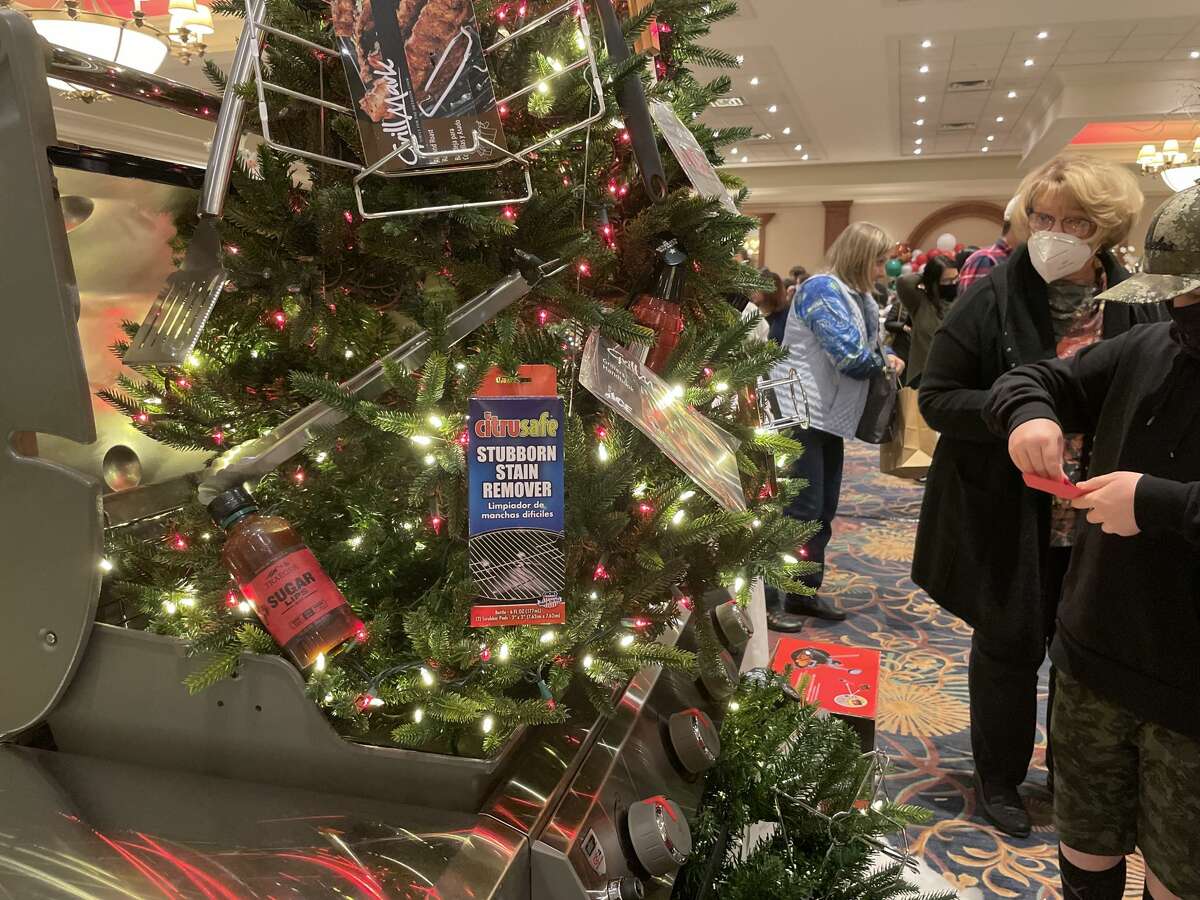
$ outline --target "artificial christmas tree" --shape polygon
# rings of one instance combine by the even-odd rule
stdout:
[[[649,661],[723,676],[713,624],[700,615],[698,656],[653,641],[679,612],[724,585],[744,602],[754,577],[793,591],[805,566],[790,556],[811,530],[782,516],[779,497],[751,496],[745,509],[729,509],[712,499],[645,436],[576,384],[582,339],[592,330],[626,345],[653,341],[624,308],[629,298],[654,288],[655,248],[671,238],[687,253],[691,270],[679,299],[687,325],[662,371],[677,403],[687,404],[737,439],[737,463],[751,481],[758,473],[754,454],[798,453],[797,444],[741,421],[729,399],[769,370],[780,351],[745,340],[750,327],[724,298],[756,287],[758,275],[732,258],[753,222],[689,191],[682,170],[664,153],[671,193],[659,204],[644,195],[624,121],[611,116],[527,156],[533,198],[494,210],[460,205],[519,192],[520,167],[386,180],[362,186],[372,210],[461,206],[444,214],[366,219],[356,211],[351,170],[328,164],[306,164],[264,145],[235,177],[221,230],[230,282],[188,362],[178,368],[142,367],[104,395],[150,436],[176,447],[222,452],[268,431],[315,398],[346,417],[254,487],[261,507],[289,521],[366,626],[362,638],[305,670],[310,693],[346,735],[457,752],[492,751],[520,724],[560,721],[570,684],[603,706],[614,686]],[[552,364],[565,405],[565,624],[556,627],[470,628],[469,611],[476,596],[467,555],[466,403],[492,366],[512,374],[522,364]],[[220,541],[199,502],[166,517],[159,540],[128,532],[111,536],[109,590],[149,616],[149,628],[188,640],[198,660],[190,685],[199,690],[235,672],[241,652],[278,653],[219,563]],[[499,107],[511,146],[528,146],[563,123],[584,120],[597,101],[586,78],[558,77],[589,37],[570,16],[488,58],[499,95],[532,80],[539,88]],[[733,56],[698,45],[713,23],[736,12],[736,4],[664,0],[626,24],[630,36],[644,28],[650,13],[671,38],[662,79],[645,87],[648,97],[671,104],[714,163],[721,145],[749,136],[742,130],[713,131],[693,121],[730,82],[699,83],[688,66],[734,66]],[[455,345],[446,338],[447,319],[461,303],[506,277],[524,253],[570,265]],[[353,161],[362,153],[356,123],[270,95],[271,133],[277,142],[322,147],[323,155]],[[277,84],[349,106],[340,59],[284,41],[270,41],[262,64]],[[385,393],[367,400],[340,384],[423,327],[431,349],[419,371],[384,365]],[[333,33],[327,7],[271,0],[272,25],[325,46]],[[476,3],[485,46],[502,41],[542,13],[532,3]],[[644,76],[640,60],[617,65],[601,60],[606,105],[615,111],[615,84]],[[230,1],[216,11],[241,15],[242,4]]]

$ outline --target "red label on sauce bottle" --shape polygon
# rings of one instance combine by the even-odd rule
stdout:
[[[325,573],[310,550],[303,548],[292,552],[273,562],[256,575],[248,584],[240,586],[243,594],[252,605],[264,626],[280,646],[285,646],[303,629],[347,603],[337,586]]]

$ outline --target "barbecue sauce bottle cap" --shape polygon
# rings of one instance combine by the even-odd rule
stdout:
[[[655,296],[668,302],[678,303],[681,294],[684,275],[683,263],[687,261],[687,255],[679,246],[674,238],[660,245],[655,251],[660,260],[658,280]]]
[[[258,505],[254,498],[245,488],[239,486],[223,492],[209,503],[207,509],[213,521],[221,528],[227,528],[239,519],[258,511]]]

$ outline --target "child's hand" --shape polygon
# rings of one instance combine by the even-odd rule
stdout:
[[[1087,522],[1101,525],[1102,532],[1121,536],[1133,536],[1139,534],[1141,530],[1135,519],[1134,502],[1137,484],[1143,474],[1130,472],[1115,472],[1078,483],[1078,487],[1088,493],[1070,502],[1075,509],[1088,509]]]
[[[1049,419],[1033,419],[1022,424],[1012,431],[1009,437],[1008,448],[1011,459],[1021,472],[1033,474],[1060,482],[1065,478],[1062,466],[1064,442],[1063,434],[1059,424]]]

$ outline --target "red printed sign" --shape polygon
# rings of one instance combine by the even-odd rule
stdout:
[[[781,673],[790,665],[794,668],[789,682],[804,696],[806,701],[835,714],[870,719],[875,717],[879,683],[880,651],[874,649],[781,638],[776,648],[771,669]]]
[[[248,584],[240,586],[242,593],[253,606],[262,623],[280,646],[286,646],[299,632],[347,603],[335,583],[328,577],[310,550],[305,548],[292,552],[271,563]]]
[[[471,628],[525,625],[538,625],[561,624],[566,623],[566,603],[559,597],[548,598],[546,603],[519,603],[491,605],[477,603],[471,607],[470,624]]]

